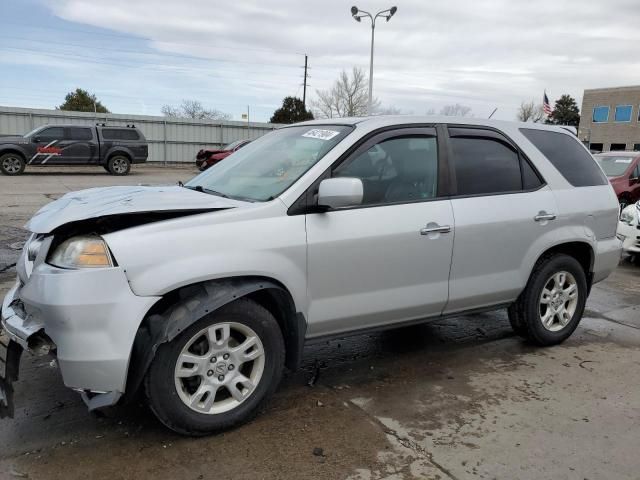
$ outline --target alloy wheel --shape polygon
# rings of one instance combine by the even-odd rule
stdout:
[[[200,331],[187,342],[177,359],[174,376],[177,393],[182,402],[191,409],[199,413],[208,414],[220,414],[234,409],[248,398],[252,394],[262,378],[265,362],[265,353],[263,345],[257,334],[248,326],[233,322],[215,324]]]
[[[13,156],[9,156],[4,159],[2,163],[3,168],[6,172],[10,174],[14,174],[19,172],[21,167],[21,159]]]
[[[113,171],[119,174],[125,173],[127,169],[127,160],[126,160],[122,158],[115,158],[113,162]]]
[[[562,330],[565,326],[569,324],[575,313],[578,303],[578,285],[576,280],[571,273],[565,271],[561,271],[553,274],[548,280],[542,290],[539,301],[539,316],[544,328],[550,331],[555,332]]]

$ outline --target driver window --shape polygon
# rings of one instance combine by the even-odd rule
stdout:
[[[64,135],[64,131],[63,127],[52,127],[41,130],[42,131],[35,135],[41,142],[54,140],[58,140],[63,139]]]
[[[374,145],[365,152],[339,165],[333,172],[332,177],[346,177],[362,179],[364,192],[362,205],[373,205],[416,201],[434,198],[437,192],[437,142],[435,137],[413,135],[387,139]]]

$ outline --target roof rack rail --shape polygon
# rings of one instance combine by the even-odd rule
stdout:
[[[135,125],[136,124],[127,124],[126,126],[129,128],[136,128]]]
[[[106,125],[106,123],[96,123],[96,126],[100,126],[105,127]]]

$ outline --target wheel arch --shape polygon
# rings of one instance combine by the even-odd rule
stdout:
[[[132,152],[125,148],[119,147],[114,147],[109,150],[105,156],[104,162],[106,166],[109,160],[115,156],[125,156],[131,162],[133,162],[133,156]]]
[[[2,156],[10,153],[19,155],[25,162],[26,164],[27,159],[26,154],[22,150],[17,147],[9,147],[2,149],[0,152],[0,156]]]
[[[184,330],[201,318],[240,298],[249,298],[267,309],[276,319],[282,332],[286,350],[285,365],[292,370],[297,368],[301,360],[307,326],[305,316],[296,310],[292,295],[285,286],[276,280],[267,277],[249,276],[211,280],[180,287],[165,294],[146,314],[139,327],[134,340],[128,368],[125,397],[130,398],[136,393],[142,382],[159,346],[174,339]]]
[[[588,288],[590,292],[592,284],[595,255],[594,250],[591,244],[585,241],[581,241],[569,241],[557,244],[549,248],[540,254],[532,266],[531,270],[532,272],[538,262],[545,257],[559,253],[573,257],[580,263],[586,275]]]

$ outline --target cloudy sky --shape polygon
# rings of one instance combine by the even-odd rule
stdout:
[[[350,16],[351,1],[339,0],[239,0],[234,2],[215,0],[0,0],[0,70],[0,105],[51,108],[61,103],[66,92],[80,86],[95,93],[112,112],[158,115],[163,104],[177,104],[183,99],[199,99],[203,104],[232,114],[237,120],[249,104],[252,120],[267,120],[285,95],[302,95],[302,67],[305,53],[309,55],[310,73],[308,97],[314,98],[316,89],[328,88],[341,69],[356,66],[368,69],[370,30],[366,22],[356,23]],[[430,3],[423,0],[397,0],[398,12],[390,22],[377,23],[374,92],[384,106],[392,106],[404,112],[419,114],[456,102],[470,106],[476,116],[486,116],[497,106],[496,118],[513,119],[521,100],[540,100],[545,87],[552,100],[567,92],[581,101],[583,88],[640,84],[640,0],[450,0]],[[358,0],[358,7],[374,12],[392,5],[383,0]]]

